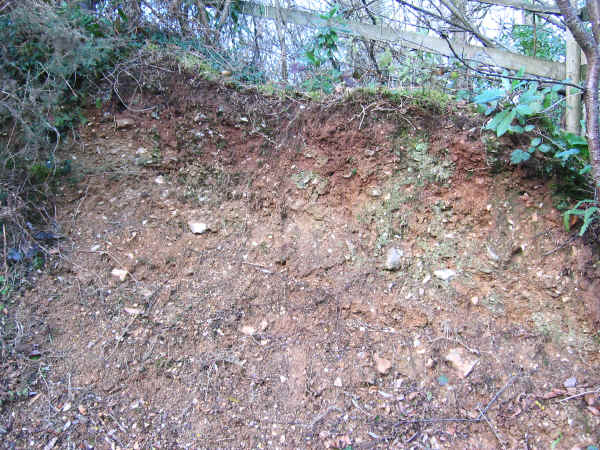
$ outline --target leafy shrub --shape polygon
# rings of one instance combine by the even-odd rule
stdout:
[[[10,95],[0,102],[0,120],[6,125],[18,125],[23,140],[18,143],[33,153],[60,139],[62,133],[80,121],[82,117],[78,110],[86,96],[86,92],[115,61],[122,49],[122,45],[115,35],[110,23],[83,12],[76,6],[53,7],[37,0],[25,0],[0,19],[0,76]]]
[[[118,37],[113,26],[109,21],[82,10],[76,5],[70,6],[64,2],[58,5],[40,0],[23,0],[13,4],[0,15],[0,83],[2,90],[0,97],[0,189],[2,200],[0,207],[0,222],[6,230],[9,248],[17,248],[26,238],[30,223],[48,216],[43,211],[54,181],[70,171],[70,163],[57,161],[54,155],[67,132],[84,120],[81,108],[88,103],[104,73],[109,71],[132,47],[132,41],[125,41]]]
[[[593,182],[588,175],[591,170],[590,158],[587,140],[579,135],[567,132],[560,128],[561,105],[563,101],[557,92],[563,87],[559,85],[541,88],[538,83],[504,79],[502,88],[490,88],[475,97],[474,101],[486,115],[491,117],[484,128],[495,132],[498,137],[508,134],[516,134],[528,142],[527,146],[513,150],[510,157],[510,163],[517,165],[534,159],[539,162],[547,175],[554,174],[559,178],[563,189],[567,189],[579,201],[575,207],[564,212],[565,226],[569,230],[571,217],[576,216],[583,218],[583,225],[579,233],[583,235],[594,221],[600,219],[600,211],[597,200],[581,199],[581,192],[588,194],[594,191]]]
[[[495,132],[498,137],[502,136],[507,133],[528,136],[529,145],[522,149],[513,149],[510,160],[514,165],[527,161],[534,156],[540,158],[544,156],[550,159],[554,158],[554,162],[583,174],[591,169],[587,162],[589,158],[586,139],[560,129],[560,120],[563,100],[558,93],[562,86],[558,85],[541,88],[537,82],[511,81],[504,79],[502,88],[492,88],[486,90],[474,98],[474,102],[479,105],[483,113],[491,118],[484,128]]]

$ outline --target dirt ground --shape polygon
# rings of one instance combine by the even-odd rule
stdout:
[[[0,417],[1,448],[216,448],[581,449],[600,444],[600,340],[596,312],[600,268],[591,250],[565,232],[548,183],[498,166],[496,147],[482,139],[479,119],[466,106],[434,107],[419,97],[392,100],[381,95],[341,95],[318,104],[296,97],[282,98],[229,88],[221,83],[175,78],[167,91],[145,100],[160,106],[144,113],[110,109],[91,111],[79,141],[60,156],[72,159],[77,182],[62,187],[58,199],[58,222],[64,238],[52,249],[53,256],[14,302],[9,316],[19,325],[17,352],[3,363],[1,391],[31,390],[25,399],[4,404]]]

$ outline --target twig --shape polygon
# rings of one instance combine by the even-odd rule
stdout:
[[[414,419],[399,420],[395,424],[410,424],[433,423],[449,423],[453,422],[466,423],[478,423],[484,421],[489,421],[485,415],[494,402],[496,402],[501,395],[514,381],[519,376],[516,375],[511,377],[504,387],[499,390],[493,397],[483,410],[480,410],[480,415],[476,418],[436,418]]]
[[[462,346],[470,352],[476,355],[480,356],[480,351],[479,351],[475,349],[471,348],[457,339],[441,336],[430,341],[429,343],[431,344],[437,341],[442,340],[446,340],[452,342],[453,342]]]
[[[118,426],[123,433],[127,433],[127,431],[123,426],[115,417],[115,416],[109,413],[108,415],[109,415]]]
[[[118,349],[120,345],[125,339],[131,327],[135,321],[137,317],[141,315],[148,316],[151,310],[155,303],[159,293],[165,285],[169,280],[167,279],[159,285],[155,291],[151,294],[146,303],[146,307],[143,313],[141,314],[138,313],[133,315],[133,316],[125,327],[121,334],[116,339],[116,344],[114,350],[108,355],[107,359],[111,357],[115,354]]]
[[[411,442],[415,439],[420,435],[420,431],[417,431],[416,433],[405,442],[407,444]]]
[[[483,411],[480,411],[480,415],[477,420],[481,420],[482,416],[484,416],[488,410],[491,406],[506,389],[515,381],[518,376],[519,375],[513,375],[509,380],[502,389],[500,389],[490,401],[484,409]]]
[[[159,293],[169,280],[167,279],[161,283],[155,291],[151,294],[146,303],[146,308],[144,312],[144,315],[148,316],[155,303]]]
[[[360,405],[358,402],[357,397],[351,393],[346,391],[342,391],[344,392],[342,393],[349,397],[350,397],[352,403],[356,409],[357,409],[368,417],[372,417],[372,414],[367,411],[362,407]]]
[[[140,109],[131,108],[125,100],[121,96],[118,90],[119,77],[121,72],[125,72],[135,80],[139,87],[139,81],[132,76],[128,71],[124,70],[120,70],[117,75],[113,84],[113,90],[121,102],[127,110],[134,112],[144,112],[152,110],[158,107],[156,105],[151,107]]]
[[[600,393],[600,388],[598,388],[592,391],[588,391],[570,396],[565,398],[558,401],[560,403],[576,398],[584,396],[589,394]]]
[[[242,264],[245,264],[254,267],[258,269],[262,272],[268,274],[273,274],[274,272],[267,269],[262,266],[258,265],[258,264],[242,261]]]
[[[312,420],[310,424],[307,425],[308,428],[313,428],[318,422],[322,420],[332,411],[336,411],[340,413],[342,413],[342,411],[337,407],[333,405],[331,405],[324,411],[323,411],[319,414]]]
[[[543,254],[542,253],[542,257],[545,257],[550,255],[560,250],[568,245],[575,240],[578,237],[575,233],[574,235],[562,244],[554,249],[550,251]]]
[[[81,199],[79,201],[75,210],[73,214],[72,225],[73,229],[74,228],[76,219],[80,212],[80,209],[87,196],[89,188],[89,183],[86,187],[85,192]]]
[[[483,417],[495,436],[499,443],[503,449],[507,449],[506,448],[494,426],[493,426],[485,414],[485,413],[480,410],[481,414],[482,418]]]

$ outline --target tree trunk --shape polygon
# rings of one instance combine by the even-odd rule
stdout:
[[[586,114],[586,133],[596,197],[600,183],[600,128],[598,123],[599,117],[599,97],[598,93],[600,72],[600,0],[587,0],[586,7],[590,17],[591,30],[588,29],[569,0],[555,0],[567,26],[578,44],[582,49],[587,59],[588,65],[585,82],[584,103]]]
[[[599,87],[600,69],[600,53],[597,49],[592,55],[586,54],[588,63],[585,86],[586,90],[584,94],[584,103],[586,111],[586,131],[588,146],[595,184],[596,188],[600,187],[600,156],[599,97],[598,91]]]

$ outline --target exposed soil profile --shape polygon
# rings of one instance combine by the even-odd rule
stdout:
[[[79,181],[62,189],[59,200],[59,222],[64,235],[49,270],[38,274],[30,290],[22,292],[16,317],[29,317],[21,334],[23,359],[35,348],[42,357],[29,363],[30,372],[13,372],[10,360],[3,367],[6,393],[33,378],[39,380],[35,397],[5,406],[0,417],[2,448],[318,448],[579,449],[600,443],[600,339],[596,319],[600,265],[593,265],[592,251],[577,239],[569,243],[548,185],[507,168],[498,171],[498,156],[482,138],[480,119],[466,106],[433,106],[420,97],[397,99],[357,92],[317,104],[298,97],[269,97],[216,83],[173,76],[167,89],[144,102],[161,106],[150,111],[93,110],[78,142],[61,156],[73,159]]]

